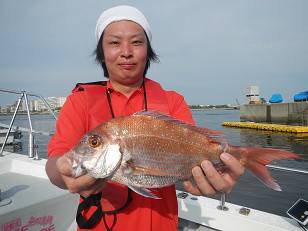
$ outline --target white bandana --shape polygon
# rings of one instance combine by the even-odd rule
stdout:
[[[125,5],[121,5],[119,6],[113,7],[106,10],[101,14],[97,22],[96,27],[95,33],[97,42],[98,42],[105,28],[111,23],[117,21],[125,20],[129,20],[135,22],[141,26],[144,30],[150,42],[152,38],[152,37],[149,24],[148,23],[146,18],[145,17],[142,12],[141,12],[137,9],[133,7]]]

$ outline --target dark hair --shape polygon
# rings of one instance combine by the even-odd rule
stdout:
[[[102,45],[102,42],[104,33],[102,33],[102,34],[96,48],[94,52],[96,62],[102,66],[104,72],[104,76],[107,78],[109,78],[108,70],[107,69],[106,64],[104,61],[104,53]],[[152,48],[148,38],[146,34],[147,44],[147,59],[145,69],[143,74],[144,78],[146,74],[151,62],[158,62],[159,60],[158,56]]]

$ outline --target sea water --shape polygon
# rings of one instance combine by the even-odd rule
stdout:
[[[302,156],[303,160],[285,160],[277,161],[271,164],[287,167],[300,169],[308,171],[308,136],[292,134],[253,130],[254,129],[244,129],[224,127],[221,125],[223,121],[239,121],[239,110],[233,110],[216,109],[212,110],[205,110],[193,111],[193,116],[198,126],[201,126],[216,130],[222,131],[226,140],[232,145],[268,147],[283,149],[294,152]],[[248,207],[285,216],[288,208],[299,198],[303,198],[308,200],[308,174],[295,173],[278,170],[271,170],[273,176],[277,180],[283,191],[279,192],[274,191],[266,187],[260,182],[248,171],[239,179],[237,184],[230,193],[226,195],[226,201]],[[54,132],[55,128],[55,121],[51,115],[32,115],[32,121],[33,129],[48,132]],[[38,151],[41,158],[47,158],[47,144],[51,136],[35,135],[35,142],[38,146]],[[17,115],[14,126],[29,127],[27,115]],[[26,155],[28,152],[28,134],[24,132],[21,140],[22,148],[18,152]],[[11,116],[0,116],[0,123],[10,124]],[[177,183],[177,188],[182,189],[181,183]],[[219,199],[219,195],[213,198]]]

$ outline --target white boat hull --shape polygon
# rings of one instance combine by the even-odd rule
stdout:
[[[218,209],[219,201],[217,200],[205,197],[197,197],[189,194],[185,199],[179,198],[178,197],[179,218],[190,222],[183,222],[182,230],[217,230],[240,231],[297,231],[301,230],[296,221],[289,218],[249,208],[229,203],[226,203],[227,210],[225,211]],[[249,211],[248,216],[239,212],[244,210]],[[182,193],[181,191],[177,191],[177,194]]]
[[[33,160],[24,155],[4,152],[4,156],[0,157],[0,186],[2,198],[2,203],[9,203],[0,207],[0,231],[10,231],[15,230],[24,231],[28,230],[35,231],[50,231],[57,230],[61,231],[72,230],[76,230],[75,217],[79,199],[79,196],[68,193],[68,191],[59,189],[51,184],[45,172],[45,166],[46,160]],[[224,211],[217,209],[220,201],[204,197],[196,197],[189,194],[186,198],[178,198],[179,216],[180,220],[179,230],[198,230],[202,231],[207,230],[264,231],[296,231],[301,230],[294,220],[284,217],[251,209],[248,215],[244,215],[239,212],[243,206],[226,203],[228,210]],[[180,190],[176,193],[182,193]]]
[[[43,231],[60,230],[69,230],[71,226],[76,231],[76,226],[74,222],[79,196],[71,194],[52,185],[49,181],[45,172],[45,166],[46,160],[34,160],[30,159],[26,156],[4,152],[5,157],[0,157],[0,182],[1,196],[4,202],[11,200],[11,203],[0,207],[0,230],[3,231],[20,230],[18,231],[35,230]]]

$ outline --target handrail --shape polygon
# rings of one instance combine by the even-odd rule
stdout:
[[[3,92],[9,93],[18,94],[18,95],[22,93],[23,92],[14,91],[16,90],[11,90],[0,88],[0,91]]]
[[[3,151],[12,128],[14,128],[14,126],[13,126],[17,112],[20,106],[20,102],[21,103],[23,99],[25,102],[27,114],[30,129],[23,128],[19,130],[28,130],[29,134],[29,150],[28,154],[30,158],[39,159],[38,155],[37,154],[37,145],[34,144],[34,133],[37,133],[50,135],[49,133],[34,131],[32,126],[31,117],[28,101],[28,96],[32,96],[37,97],[42,100],[45,105],[50,113],[52,114],[55,120],[57,120],[57,118],[55,114],[48,103],[44,98],[43,96],[37,94],[29,93],[25,92],[27,91],[19,91],[4,89],[0,88],[0,92],[4,92],[14,94],[20,95],[18,101],[18,102],[13,115],[9,126],[8,126],[8,130],[6,134],[5,139],[0,151],[0,157],[3,156]],[[34,151],[36,151],[36,155],[34,157]]]
[[[42,100],[49,111],[53,116],[55,119],[56,121],[57,119],[57,117],[53,111],[48,103],[43,96],[40,95],[35,93],[29,93],[25,91],[19,91],[6,89],[0,88],[0,92],[3,92],[16,94],[20,95],[25,94],[28,96],[38,97],[38,98]]]
[[[279,170],[286,171],[299,173],[308,174],[308,171],[299,169],[293,168],[284,167],[275,165],[267,165],[267,167],[270,167],[268,168]]]
[[[33,130],[32,127],[31,121],[28,104],[27,100],[27,96],[32,96],[40,98],[56,120],[57,118],[50,106],[43,96],[42,96],[38,94],[30,93],[25,92],[27,91],[18,91],[0,88],[0,92],[4,92],[16,94],[21,95],[19,101],[21,101],[24,96],[27,106],[27,113],[29,121],[30,129],[19,127],[13,126],[13,123],[10,126],[0,123],[0,126],[4,127],[9,128],[7,135],[8,136],[12,128],[15,129],[19,128],[18,129],[22,131],[28,131],[30,135],[31,134],[35,133],[49,136],[51,133],[44,132]],[[268,164],[267,167],[272,169],[286,171],[300,173],[304,174],[308,174],[308,171],[294,168],[282,167],[283,166],[272,165]],[[6,142],[6,139],[5,141],[0,152],[0,156],[1,156]],[[15,112],[17,112],[20,103],[21,102],[19,102],[16,108]],[[15,122],[14,121],[16,115],[14,113],[12,122]]]

